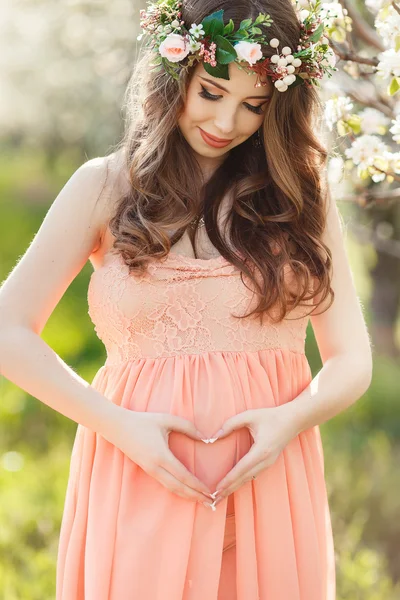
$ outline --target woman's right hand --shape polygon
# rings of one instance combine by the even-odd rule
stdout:
[[[168,439],[171,431],[180,432],[197,441],[201,441],[196,428],[192,422],[181,417],[167,413],[138,412],[119,407],[112,422],[108,424],[107,435],[102,434],[108,441],[117,447],[148,474],[154,478],[170,491],[188,500],[212,503],[214,500],[208,487],[190,472],[176,457],[171,451],[168,445]]]

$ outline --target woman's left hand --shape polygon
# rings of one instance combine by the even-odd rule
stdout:
[[[233,416],[226,421],[220,431],[216,441],[226,437],[231,433],[244,427],[248,428],[253,438],[254,443],[248,452],[222,480],[217,484],[216,490],[222,490],[215,495],[214,506],[235,491],[245,483],[258,475],[265,469],[273,465],[284,448],[298,433],[294,416],[289,403],[275,407],[249,410]]]

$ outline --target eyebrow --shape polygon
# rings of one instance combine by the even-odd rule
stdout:
[[[218,88],[230,94],[229,90],[228,90],[221,85],[212,80],[199,75],[199,77],[205,81],[206,81]],[[269,95],[263,96],[258,95],[246,97],[246,99],[259,99],[257,100],[267,99],[271,97],[270,93]]]

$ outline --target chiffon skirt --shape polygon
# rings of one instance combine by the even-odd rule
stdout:
[[[332,532],[324,474],[324,462],[319,427],[314,427],[302,432],[288,444],[275,463],[218,505],[215,511],[170,492],[103,437],[79,424],[73,448],[58,550],[57,573],[57,600],[335,600],[335,571]],[[111,401],[130,410],[171,413],[189,419],[207,436],[213,435],[230,416],[250,409],[269,408],[291,401],[310,383],[312,377],[306,355],[286,349],[267,349],[253,352],[219,352],[140,359],[100,367],[91,385]],[[217,483],[249,450],[254,441],[246,427],[210,445],[173,431],[169,439],[170,449],[181,462],[214,491]]]

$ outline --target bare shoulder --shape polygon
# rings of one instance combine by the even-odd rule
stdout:
[[[109,225],[110,219],[114,216],[119,200],[128,193],[130,188],[129,177],[129,172],[126,163],[125,154],[125,150],[122,148],[106,156],[93,159],[86,164],[92,163],[93,169],[100,169],[105,180],[104,188],[100,198],[97,213],[98,228],[100,233],[98,242],[92,253],[91,259],[94,264],[102,262],[102,258],[112,245],[113,237],[109,229]]]
[[[70,284],[82,269],[89,258],[95,264],[98,248],[102,247],[102,234],[107,225],[114,206],[114,202],[123,188],[120,166],[123,162],[121,153],[115,153],[108,156],[93,158],[82,164],[70,177],[51,204],[44,219],[30,244],[0,287],[0,323],[17,324],[22,325],[40,333],[53,310]]]

